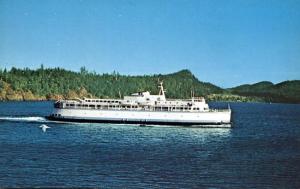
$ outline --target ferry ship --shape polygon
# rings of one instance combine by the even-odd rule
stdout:
[[[231,127],[231,110],[228,105],[228,109],[210,109],[208,105],[203,97],[191,97],[191,99],[166,99],[162,81],[159,86],[159,95],[151,95],[149,91],[134,93],[121,99],[95,99],[89,98],[66,100],[59,100],[54,103],[54,111],[51,115],[47,117],[50,120],[73,122],[86,122],[109,123],[127,124],[154,125],[194,126],[213,127]]]

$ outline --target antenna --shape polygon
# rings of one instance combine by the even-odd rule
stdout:
[[[191,90],[191,98],[194,98],[195,94],[195,92],[193,88]]]
[[[121,93],[119,89],[118,93],[119,91],[119,97],[121,100],[122,96],[121,98]]]

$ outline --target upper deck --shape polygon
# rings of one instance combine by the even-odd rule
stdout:
[[[191,99],[192,100],[167,100],[162,102],[146,103],[142,103],[134,101],[123,100],[119,99],[76,99],[74,100],[63,100],[55,102],[55,108],[76,109],[91,109],[114,110],[134,110],[157,111],[208,111],[208,106],[201,106]]]

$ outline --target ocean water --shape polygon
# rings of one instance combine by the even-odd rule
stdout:
[[[233,128],[192,128],[159,126],[155,127],[140,127],[136,125],[90,124],[81,124],[59,123],[45,120],[43,116],[48,115],[52,109],[52,102],[0,102],[0,187],[89,187],[112,188],[268,188],[300,188],[300,105],[286,104],[242,103],[230,103],[233,113]],[[52,127],[44,133],[39,127],[42,123]],[[226,107],[227,103],[212,103],[212,107]]]

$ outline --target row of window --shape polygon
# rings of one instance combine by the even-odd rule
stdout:
[[[119,101],[109,100],[84,100],[87,102],[97,102],[110,103],[119,103]]]
[[[120,106],[111,105],[105,106],[101,105],[87,104],[66,104],[66,107],[75,107],[75,106],[79,108],[82,107],[89,108],[87,107],[92,108],[104,109],[111,108],[126,108],[131,109],[129,108],[136,109],[138,108],[138,106],[124,106],[126,105]],[[196,107],[193,108],[189,107],[156,107],[153,109],[157,110],[161,110],[165,111],[172,110],[200,110],[200,108]]]
[[[50,114],[53,116],[57,117],[61,117],[61,114]]]
[[[196,108],[186,107],[155,107],[155,110],[200,110],[200,108]]]
[[[73,104],[66,104],[66,107],[76,107],[74,106],[79,107],[84,107],[97,108],[95,107],[100,108],[116,108],[120,107],[125,108],[138,108],[138,106],[126,106],[122,105],[124,106],[112,105],[107,105],[109,106],[105,105],[101,105],[89,104],[75,104],[77,105]]]

